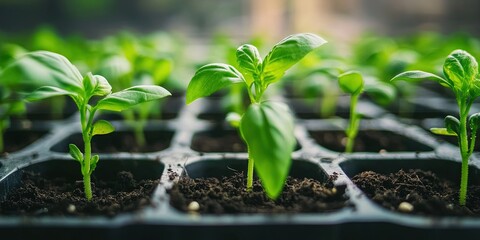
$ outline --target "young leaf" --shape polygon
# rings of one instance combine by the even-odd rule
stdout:
[[[81,151],[79,149],[75,144],[69,144],[69,152],[72,158],[80,162],[84,161],[83,160],[83,155]]]
[[[480,125],[480,113],[476,113],[474,114],[469,117],[468,122],[470,126],[471,131],[473,132],[477,130]]]
[[[244,44],[238,48],[236,52],[237,62],[241,69],[245,70],[248,74],[252,75],[252,76],[258,73],[259,73],[260,69],[259,68],[262,63],[262,60],[258,51],[256,47],[252,45],[248,44]],[[249,84],[251,83],[246,83]]]
[[[187,88],[186,103],[188,104],[199,98],[211,95],[213,93],[232,84],[244,82],[244,78],[240,72],[230,65],[218,63],[214,63],[212,64],[208,64],[204,66],[197,70],[197,71],[191,80]]]
[[[430,128],[430,131],[435,134],[439,135],[452,136],[456,136],[458,135],[454,132],[446,130],[448,129],[446,128]]]
[[[98,120],[98,121],[94,123],[92,130],[92,136],[97,135],[101,135],[108,134],[114,131],[115,129],[113,125],[109,122],[105,120]]]
[[[97,164],[99,160],[99,155],[94,155],[91,160],[90,165],[90,170],[89,174],[92,174],[93,172],[96,168]]]
[[[273,102],[262,102],[264,103],[250,105],[240,121],[240,131],[248,147],[249,155],[254,161],[256,171],[268,196],[273,199],[277,198],[282,190],[291,165],[291,154],[295,146],[296,142],[294,135],[294,123],[291,112],[285,104]]]
[[[141,85],[137,86],[134,86],[118,92],[108,95],[104,98],[99,101],[95,107],[96,108],[102,110],[118,111],[122,111],[130,108],[138,104],[159,99],[172,95],[167,90],[161,87],[152,85]]]
[[[104,77],[99,75],[93,75],[90,71],[85,78],[83,80],[84,89],[87,96],[91,96],[95,95],[100,96],[104,96],[111,93],[112,87]]]
[[[444,120],[445,126],[448,131],[448,132],[452,132],[458,135],[459,133],[460,125],[460,121],[456,118],[453,116],[449,115],[447,116],[446,116]]]
[[[340,75],[338,78],[339,85],[342,90],[346,93],[353,95],[357,95],[361,93],[363,91],[363,87],[364,83],[362,75],[358,72],[354,71],[350,71]]]
[[[454,88],[461,91],[469,89],[471,84],[475,79],[478,72],[478,64],[473,56],[471,56],[468,52],[461,50],[454,50],[446,59],[443,68],[444,73],[447,78],[453,82]]]
[[[236,128],[239,127],[241,119],[241,115],[236,112],[229,112],[226,117],[225,119],[231,126]]]
[[[43,86],[45,87],[41,87],[34,91],[26,95],[25,98],[26,101],[36,101],[52,97],[64,95],[71,95],[76,94],[60,88],[51,86]]]
[[[380,81],[376,80],[378,81],[366,81],[365,84],[365,91],[369,96],[373,98],[373,100],[381,105],[387,105],[395,99],[396,95],[396,91],[394,87],[390,84]],[[367,77],[366,80],[368,79]]]
[[[263,79],[267,85],[277,81],[284,75],[285,71],[302,59],[306,55],[327,42],[324,39],[314,34],[308,33],[304,33],[302,34],[296,34],[287,37],[275,45],[265,58],[263,62]]]
[[[435,81],[439,83],[443,86],[453,89],[453,82],[431,73],[415,70],[417,71],[409,71],[401,73],[392,78],[390,81],[395,81],[400,80],[411,81],[430,80]]]
[[[7,86],[14,87],[27,91],[31,91],[43,86],[51,86],[60,88],[70,92],[81,93],[83,88],[82,83],[82,77],[77,68],[61,55],[55,53],[44,51],[37,51],[28,53],[19,58],[7,66],[0,74],[1,81]]]

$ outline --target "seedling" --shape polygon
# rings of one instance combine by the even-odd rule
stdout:
[[[356,71],[349,71],[338,76],[338,82],[341,89],[346,93],[351,95],[350,104],[350,117],[348,125],[345,131],[347,138],[345,152],[350,154],[353,150],[355,139],[358,133],[360,121],[362,116],[357,110],[357,106],[358,100],[362,93],[365,91],[373,97],[377,102],[386,103],[394,99],[395,95],[395,92],[393,87],[382,82],[370,79],[371,82],[366,83],[360,73]]]
[[[91,141],[94,136],[106,134],[113,132],[114,128],[110,122],[103,120],[96,120],[95,115],[98,110],[116,111],[120,112],[129,109],[138,104],[159,99],[171,94],[162,87],[150,85],[143,85],[135,86],[113,93],[111,91],[111,86],[105,78],[99,75],[94,75],[88,72],[85,77],[81,75],[77,68],[64,57],[55,53],[43,51],[29,53],[23,56],[17,63],[21,64],[28,61],[31,70],[23,69],[25,72],[20,76],[32,76],[40,81],[45,78],[45,85],[27,94],[25,98],[28,101],[36,101],[56,96],[67,95],[74,101],[80,113],[80,119],[84,149],[83,153],[75,144],[69,144],[70,155],[80,163],[83,177],[85,195],[88,201],[92,199],[91,180],[91,174],[95,169],[99,160],[99,155],[92,155],[91,148]],[[98,100],[95,105],[89,102],[94,97]]]
[[[291,155],[296,143],[293,131],[294,125],[292,114],[285,104],[271,101],[263,101],[262,97],[270,84],[277,82],[289,68],[299,61],[306,55],[324,44],[325,40],[313,34],[308,33],[292,35],[277,43],[263,60],[256,47],[245,43],[237,49],[236,54],[239,70],[230,65],[219,63],[208,64],[198,69],[188,85],[186,97],[187,105],[199,98],[207,96],[223,88],[236,84],[242,84],[246,88],[251,103],[238,121],[240,133],[247,145],[248,149],[247,190],[251,190],[253,183],[253,172],[255,167],[256,172],[261,180],[263,187],[270,198],[275,199],[279,196],[283,188],[291,163]]]
[[[470,109],[474,101],[480,94],[480,75],[478,69],[478,64],[475,58],[467,52],[462,50],[454,50],[445,60],[443,67],[444,78],[428,72],[420,71],[407,71],[396,76],[390,81],[403,80],[411,81],[430,80],[437,82],[443,86],[451,89],[455,96],[459,110],[459,119],[453,116],[448,115],[445,119],[445,128],[432,128],[431,131],[436,134],[451,136],[456,136],[458,140],[462,162],[459,201],[459,205],[465,205],[466,201],[468,181],[468,163],[474,149],[478,127],[480,123],[480,113],[474,114],[468,117]],[[468,126],[471,130],[468,134]]]

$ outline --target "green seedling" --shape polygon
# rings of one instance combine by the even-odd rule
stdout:
[[[45,84],[32,92],[26,94],[25,99],[28,101],[36,101],[56,96],[69,96],[75,103],[80,113],[80,119],[84,149],[83,153],[75,144],[69,144],[70,155],[80,163],[83,177],[85,195],[88,200],[92,200],[91,179],[91,174],[95,169],[99,160],[99,155],[92,155],[91,148],[91,144],[92,138],[96,135],[101,135],[113,132],[114,128],[110,122],[103,120],[96,120],[95,115],[99,110],[120,112],[129,109],[138,104],[160,99],[171,94],[162,87],[150,85],[143,85],[135,86],[113,93],[111,91],[111,86],[105,78],[99,75],[94,75],[88,72],[85,77],[81,75],[77,68],[64,57],[58,54],[43,51],[29,53],[23,56],[18,62],[19,66],[27,61],[29,69],[18,67],[24,70],[23,74],[17,76],[36,79],[41,82],[45,79]],[[96,98],[96,103],[91,103],[92,96]]]
[[[345,152],[350,154],[353,150],[355,139],[358,133],[360,122],[362,115],[357,110],[357,105],[359,98],[364,91],[366,92],[378,102],[386,104],[395,98],[396,92],[392,86],[370,78],[370,81],[365,81],[362,75],[356,71],[350,71],[339,75],[338,80],[339,85],[342,91],[351,95],[350,104],[350,117],[348,125],[345,131],[347,138]]]
[[[263,60],[256,47],[245,43],[237,49],[236,54],[239,70],[230,65],[219,63],[208,64],[198,69],[188,85],[186,97],[187,105],[199,98],[207,96],[223,88],[236,84],[241,84],[246,88],[250,100],[250,104],[245,112],[237,118],[240,132],[248,148],[247,191],[252,189],[254,168],[261,180],[264,190],[270,198],[275,199],[279,196],[282,190],[291,165],[291,155],[296,143],[294,135],[294,123],[292,114],[286,104],[270,101],[263,101],[264,94],[270,84],[278,82],[287,70],[309,53],[324,44],[325,40],[313,34],[294,34],[277,43]]]
[[[154,56],[150,54],[146,54],[131,50],[130,49],[129,54],[131,59],[118,55],[109,56],[100,63],[99,73],[109,79],[112,85],[113,89],[123,89],[131,86],[140,85],[161,85],[168,79],[173,68],[173,63],[169,58],[160,56]],[[146,142],[144,134],[144,127],[146,126],[148,118],[154,115],[160,116],[161,112],[161,107],[159,102],[146,102],[127,111],[123,111],[122,114],[127,124],[132,127],[136,141],[139,146],[145,146]]]
[[[445,118],[445,128],[434,128],[430,130],[434,133],[440,135],[457,136],[458,140],[462,162],[459,201],[459,205],[465,205],[466,201],[468,181],[468,167],[469,159],[473,152],[475,144],[478,127],[480,123],[480,114],[476,113],[468,117],[471,107],[474,101],[480,94],[480,75],[478,69],[478,64],[475,58],[467,52],[462,50],[456,50],[446,57],[443,67],[444,77],[439,76],[428,72],[420,71],[407,71],[396,76],[390,81],[403,80],[411,81],[428,80],[437,82],[443,86],[451,89],[455,96],[459,110],[459,119],[450,115]],[[470,130],[470,135],[468,132],[468,127]]]

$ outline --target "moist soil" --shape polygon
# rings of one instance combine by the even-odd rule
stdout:
[[[401,170],[397,172],[388,174],[381,174],[370,171],[366,171],[358,174],[351,179],[359,188],[363,190],[368,197],[380,205],[390,210],[422,215],[445,216],[480,216],[480,186],[469,185],[466,207],[458,205],[459,188],[459,184],[440,178],[432,172],[414,169],[407,170]],[[403,201],[413,205],[413,211],[403,211],[398,207]]]
[[[9,153],[15,152],[20,150],[32,143],[41,137],[46,133],[42,132],[29,130],[22,131],[24,130],[13,130],[11,131],[7,131],[4,135],[4,139],[5,145],[4,152],[0,152],[0,157],[5,155]]]
[[[180,179],[169,191],[171,205],[181,211],[188,212],[192,210],[188,208],[194,200],[200,205],[198,212],[204,214],[228,214],[251,213],[289,213],[312,212],[330,212],[344,207],[348,205],[348,198],[345,193],[346,185],[334,186],[332,182],[334,176],[329,179],[324,183],[311,179],[306,178],[302,179],[288,177],[283,192],[278,199],[274,201],[268,198],[264,192],[259,180],[254,180],[252,191],[246,192],[246,177],[240,173],[236,173],[232,176],[224,177],[220,179],[216,178],[196,178],[194,179],[186,177]]]
[[[357,137],[356,136],[353,152],[392,152],[415,151],[432,151],[433,149],[419,142],[413,140],[401,135],[399,135],[389,131],[375,130],[371,130],[367,131],[359,131]],[[343,131],[310,131],[310,136],[320,145],[335,152],[345,152],[346,136]]]
[[[97,180],[92,177],[92,184],[93,198],[90,202],[86,200],[83,190],[83,181],[78,181],[74,182],[61,178],[48,179],[38,174],[30,172],[24,172],[20,187],[10,192],[6,200],[0,203],[0,215],[16,215],[39,216],[49,215],[52,216],[69,216],[102,215],[113,216],[119,213],[135,211],[145,206],[150,204],[150,197],[158,184],[158,180],[135,180],[132,173],[123,171],[117,174],[116,179],[110,180]]]
[[[247,152],[247,147],[238,134],[235,130],[221,130],[219,129],[195,134],[192,140],[191,147],[193,150],[201,152]]]

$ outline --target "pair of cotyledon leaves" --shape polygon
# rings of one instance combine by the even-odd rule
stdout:
[[[327,41],[314,34],[307,33],[291,35],[276,44],[263,60],[256,47],[248,44],[243,45],[238,48],[236,53],[239,70],[230,65],[219,63],[208,64],[198,69],[188,86],[186,99],[189,104],[199,98],[204,97],[233,84],[244,84],[248,91],[252,90],[254,85],[264,91],[270,84],[278,81],[290,67],[302,59],[305,55],[323,45]],[[268,196],[273,199],[277,198],[282,190],[291,165],[291,155],[296,143],[294,135],[294,123],[292,115],[288,107],[282,103],[268,101],[263,102],[256,98],[256,102],[251,104],[241,118],[239,126],[241,134],[248,146],[249,158],[254,161],[256,171]]]

